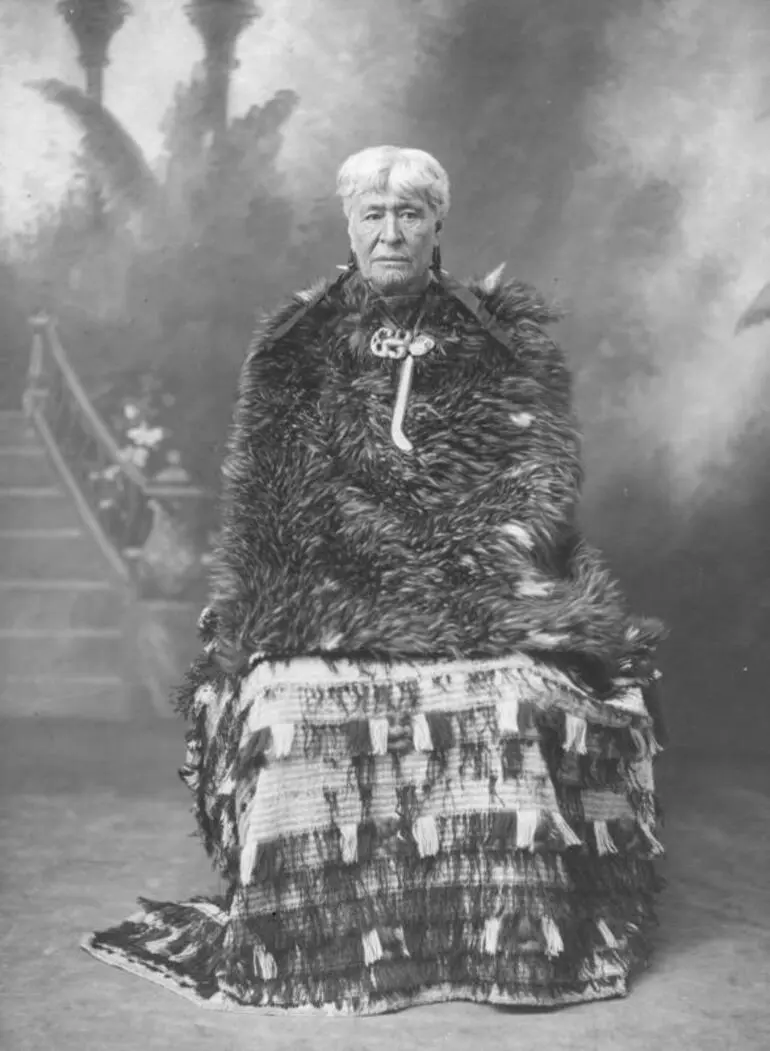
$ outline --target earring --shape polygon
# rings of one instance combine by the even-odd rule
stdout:
[[[431,268],[436,275],[440,275],[442,271],[442,262],[440,248],[438,244],[434,246],[432,258]]]

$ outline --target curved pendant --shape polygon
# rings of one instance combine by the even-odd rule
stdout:
[[[414,358],[409,354],[402,363],[399,380],[399,385],[391,425],[391,436],[395,445],[404,452],[409,452],[413,451],[413,446],[404,433],[403,427],[414,367]]]
[[[369,347],[376,357],[402,361],[398,389],[391,424],[391,437],[395,445],[403,452],[413,452],[413,446],[405,434],[403,429],[407,406],[411,388],[415,359],[426,355],[436,347],[436,341],[431,337],[424,334],[415,335],[408,330],[382,327],[373,334]]]

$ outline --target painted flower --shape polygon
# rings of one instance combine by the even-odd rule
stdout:
[[[141,423],[136,427],[132,428],[126,432],[128,438],[136,445],[151,449],[156,447],[164,438],[166,433],[164,428],[160,427],[149,427],[146,423]]]
[[[149,449],[135,446],[129,446],[120,450],[121,459],[126,463],[130,463],[139,468],[144,468],[149,457]]]
[[[140,415],[140,410],[134,403],[126,403],[124,406],[124,415],[130,422],[138,419]]]

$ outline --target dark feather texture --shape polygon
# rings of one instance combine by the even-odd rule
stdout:
[[[556,317],[541,299],[524,285],[494,278],[469,286],[493,318],[497,337],[444,284],[432,286],[422,328],[438,341],[438,350],[417,361],[405,427],[415,451],[405,455],[390,440],[390,424],[400,365],[371,355],[368,340],[383,320],[359,276],[353,274],[330,288],[320,287],[295,300],[270,320],[254,340],[243,367],[234,425],[225,466],[224,529],[212,583],[218,643],[223,651],[277,655],[325,655],[378,660],[507,655],[520,649],[592,671],[598,682],[620,674],[643,679],[664,628],[656,621],[634,619],[600,558],[577,534],[576,516],[581,486],[580,438],[571,407],[571,378],[562,353],[541,327]],[[302,307],[301,317],[286,330],[287,321]]]

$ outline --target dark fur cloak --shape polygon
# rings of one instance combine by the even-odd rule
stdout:
[[[245,360],[224,474],[223,531],[213,576],[210,637],[222,659],[237,666],[257,654],[283,659],[297,655],[376,660],[503,656],[518,650],[556,661],[603,691],[620,677],[646,683],[663,629],[658,621],[634,618],[600,557],[578,534],[577,515],[582,481],[580,439],[571,404],[571,379],[563,354],[543,327],[557,318],[536,293],[518,282],[503,282],[498,275],[468,286],[487,313],[485,323],[456,296],[447,278],[431,288],[421,330],[437,339],[438,349],[417,361],[404,427],[415,449],[405,454],[394,445],[389,434],[400,364],[372,356],[369,338],[384,321],[359,274],[297,296],[258,331]]]

